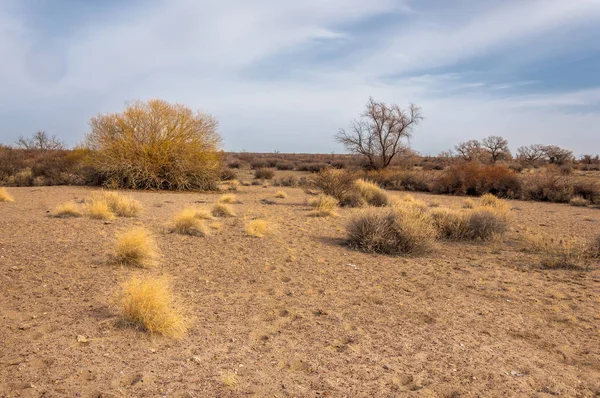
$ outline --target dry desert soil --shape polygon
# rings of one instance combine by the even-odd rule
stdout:
[[[600,397],[600,269],[596,263],[586,269],[545,269],[540,266],[540,255],[523,249],[518,237],[528,228],[557,237],[573,234],[584,239],[600,234],[600,210],[556,204],[511,201],[513,217],[509,233],[498,243],[440,242],[433,253],[417,257],[400,257],[362,253],[345,245],[345,223],[355,210],[341,209],[337,218],[309,218],[308,196],[300,188],[249,186],[239,188],[236,218],[220,219],[208,238],[171,234],[166,226],[175,213],[188,206],[209,207],[219,199],[215,193],[130,192],[145,207],[140,217],[107,222],[85,218],[59,219],[48,216],[57,204],[88,198],[93,189],[77,187],[8,188],[16,201],[0,205],[0,397],[448,397]],[[122,282],[135,275],[167,276],[184,306],[191,326],[185,338],[177,340],[151,334],[123,324],[113,300]],[[144,225],[156,236],[161,254],[159,265],[151,270],[113,265],[110,256],[116,233],[135,225]],[[247,236],[244,225],[253,218],[264,218],[272,229],[263,239]],[[443,206],[459,206],[464,198],[414,194],[418,199]],[[279,189],[287,192],[287,199],[273,198]],[[277,202],[270,205],[260,201],[266,198]]]

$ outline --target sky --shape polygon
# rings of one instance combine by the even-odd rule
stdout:
[[[361,114],[369,97],[404,107],[413,102],[421,107],[425,120],[414,130],[411,146],[421,153],[434,155],[463,141],[497,135],[507,138],[513,151],[522,145],[541,143],[565,146],[577,154],[600,153],[600,0],[250,0],[87,0],[0,0],[0,142],[9,143],[40,130],[57,136],[70,145],[80,144],[88,131],[90,118],[100,113],[119,112],[131,100],[159,98],[210,113],[218,119],[224,150],[256,152],[341,153],[345,150],[334,140],[335,133]]]

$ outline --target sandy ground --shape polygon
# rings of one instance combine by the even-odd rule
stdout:
[[[47,215],[58,203],[88,197],[91,189],[72,187],[9,188],[16,202],[0,204],[0,397],[211,397],[244,396],[269,397],[483,397],[487,396],[528,397],[589,397],[600,396],[600,270],[543,270],[537,256],[521,251],[514,238],[527,226],[559,237],[571,232],[586,238],[600,232],[600,210],[571,207],[567,205],[513,202],[515,219],[504,244],[441,243],[435,253],[414,259],[361,253],[344,246],[344,225],[353,210],[342,209],[338,218],[308,218],[307,195],[300,189],[253,186],[240,188],[240,204],[233,205],[239,216],[221,221],[222,227],[206,238],[169,234],[164,227],[176,212],[189,205],[209,206],[217,200],[218,194],[133,192],[133,196],[142,202],[146,211],[137,219],[118,219],[108,223],[86,219],[54,219]],[[184,340],[173,340],[122,326],[112,298],[122,282],[133,275],[169,275],[193,325]],[[115,233],[141,223],[156,235],[162,255],[159,267],[149,271],[112,265],[109,260]],[[245,236],[245,221],[257,217],[269,220],[274,232],[262,239]],[[459,198],[414,194],[425,201],[449,205],[463,201]],[[271,206],[260,202],[281,189],[290,195]],[[87,337],[88,343],[77,342],[78,334]]]

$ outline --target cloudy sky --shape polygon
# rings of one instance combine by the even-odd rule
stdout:
[[[415,132],[412,147],[429,155],[454,146],[457,142],[493,134],[508,137],[512,149],[531,143],[557,144],[574,150],[577,154],[600,151],[600,0],[221,0],[97,0],[0,0],[0,142],[11,143],[19,136],[42,130],[58,136],[72,146],[81,141],[88,129],[88,120],[96,114],[121,110],[129,100],[160,98],[210,112],[218,118],[226,151],[343,152],[332,136],[361,112],[369,96],[404,106],[412,102],[421,106],[426,119]]]

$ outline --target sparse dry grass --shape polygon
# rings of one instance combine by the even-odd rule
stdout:
[[[387,193],[378,185],[370,181],[367,181],[363,179],[359,179],[354,182],[354,186],[360,195],[368,204],[372,206],[379,207],[388,206],[390,203],[390,199]]]
[[[129,265],[144,268],[155,266],[158,256],[157,247],[153,236],[144,228],[140,227],[136,227],[127,231],[118,234],[115,246],[115,258],[117,263],[125,265]]]
[[[553,269],[570,269],[579,268],[585,261],[585,256],[590,247],[587,244],[574,236],[560,237],[549,236],[545,234],[535,231],[526,231],[523,236],[523,240],[525,244],[524,249],[542,255],[541,261],[541,265],[546,268]]]
[[[1,187],[0,188],[0,202],[14,202],[14,198],[9,194],[5,188]]]
[[[338,201],[334,197],[327,195],[322,194],[314,198],[309,201],[309,205],[315,209],[308,214],[311,216],[316,217],[320,217],[337,216],[336,210],[338,205]]]
[[[239,181],[234,179],[228,182],[228,190],[233,191],[237,191],[240,185],[240,183]]]
[[[218,203],[227,204],[233,204],[238,203],[238,201],[237,197],[233,194],[227,194],[223,195],[219,198]]]
[[[346,227],[350,244],[359,249],[369,252],[388,254],[415,255],[429,253],[433,248],[436,232],[427,214],[414,207],[398,207],[382,212],[377,212],[373,210],[366,210],[353,217]]]
[[[74,218],[81,217],[82,213],[79,207],[76,203],[72,202],[67,202],[57,206],[53,212],[51,216],[58,218]]]
[[[179,339],[184,336],[187,330],[187,324],[180,306],[176,301],[167,280],[163,278],[146,277],[142,278],[135,277],[122,284],[122,290],[118,296],[118,302],[122,316],[127,321],[151,333]]]
[[[180,234],[198,236],[206,236],[208,232],[207,228],[201,218],[197,216],[198,213],[196,209],[187,208],[177,213],[173,219],[173,231]]]
[[[283,191],[277,191],[274,196],[276,197],[274,198],[285,199],[287,198],[287,194]]]
[[[268,224],[266,220],[260,219],[250,220],[246,225],[246,232],[249,236],[258,237],[263,237],[268,231]]]
[[[107,203],[109,208],[113,213],[119,217],[135,217],[139,215],[142,210],[142,206],[141,203],[130,196],[121,194],[117,192],[107,191],[103,192],[98,200],[103,200]]]
[[[86,203],[85,208],[85,212],[88,217],[93,219],[102,220],[110,220],[115,218],[114,214],[111,210],[107,202],[102,198],[98,196],[92,196],[92,198]]]
[[[212,210],[212,215],[216,217],[226,218],[229,217],[234,217],[237,215],[236,214],[231,207],[224,203],[219,203],[215,204]]]

